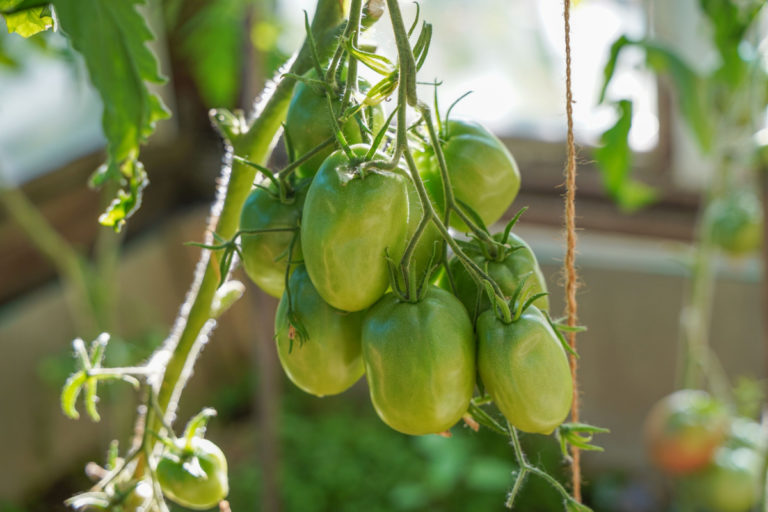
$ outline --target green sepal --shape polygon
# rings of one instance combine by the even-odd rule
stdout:
[[[87,378],[85,371],[79,371],[70,375],[63,387],[60,400],[62,409],[65,415],[72,419],[79,419],[79,414],[76,408],[76,403],[84,383],[86,382]]]

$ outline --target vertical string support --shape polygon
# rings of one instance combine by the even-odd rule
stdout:
[[[568,326],[573,327],[577,326],[577,304],[576,293],[578,285],[578,278],[575,263],[576,229],[575,222],[576,164],[576,155],[573,128],[573,99],[571,73],[570,12],[571,0],[564,0],[564,25],[566,68],[566,104],[567,126],[567,159],[565,173],[566,182],[565,205],[565,225],[567,246],[564,267],[567,319]],[[578,382],[578,362],[576,356],[570,354],[569,360],[573,385],[573,398],[571,414],[571,420],[575,423],[580,422],[580,398]],[[581,482],[580,449],[571,446],[572,466],[572,489],[575,500],[581,503]],[[572,331],[568,333],[568,341],[571,348],[576,352],[576,332]]]

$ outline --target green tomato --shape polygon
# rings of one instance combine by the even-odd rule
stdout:
[[[406,181],[402,174],[370,168],[362,177],[358,168],[341,150],[334,153],[323,162],[308,191],[301,223],[301,239],[305,262],[310,278],[321,297],[332,306],[345,311],[358,311],[368,308],[384,294],[389,285],[389,272],[385,256],[385,249],[397,261],[404,248],[408,224],[408,198]],[[353,152],[358,156],[364,156],[368,149],[366,145],[353,146]]]
[[[158,481],[165,497],[184,507],[196,510],[202,510],[212,508],[228,495],[227,461],[222,451],[212,442],[204,438],[193,437],[188,447],[184,438],[176,441],[177,450],[164,453],[159,462],[156,469]]]
[[[288,251],[295,232],[286,231],[251,234],[241,234],[240,243],[243,256],[243,267],[250,279],[268,294],[278,298],[282,296],[285,284],[285,273],[288,260]],[[304,184],[284,203],[279,198],[273,188],[255,188],[246,199],[241,213],[240,230],[250,230],[284,228],[298,228],[301,208],[308,188]],[[298,237],[293,250],[293,260],[301,259],[301,248]]]
[[[487,226],[499,220],[514,200],[520,188],[520,173],[516,162],[502,142],[480,124],[471,121],[449,120],[447,124],[447,136],[441,144],[455,197],[467,204],[476,211]],[[419,170],[431,197],[436,203],[438,212],[442,212],[445,203],[439,165],[433,150],[430,146],[426,145],[414,153]],[[453,213],[451,217],[451,226],[460,231],[467,231],[468,227]]]
[[[385,295],[367,314],[364,320],[362,337],[363,355],[372,403],[380,418],[392,428],[405,434],[418,435],[443,432],[455,424],[468,409],[475,384],[475,344],[470,320],[466,311],[459,301],[450,293],[431,285],[424,298],[416,303],[404,302],[391,292]]]
[[[328,108],[326,96],[317,88],[302,82],[297,82],[287,113],[285,127],[286,135],[292,145],[295,158],[299,158],[334,135],[333,125]],[[296,174],[299,178],[313,176],[323,162],[334,151],[334,146],[329,146],[312,157],[297,168]],[[340,127],[348,144],[355,144],[363,141],[358,117],[351,118]],[[384,115],[380,106],[363,108],[367,120],[372,120],[374,132],[383,125]],[[331,101],[335,111],[340,109],[343,93],[339,92]],[[360,88],[364,91],[371,86],[361,78]],[[316,79],[318,74],[312,69],[305,76]]]
[[[547,292],[546,281],[531,247],[521,238],[510,232],[508,241],[508,245],[515,250],[507,250],[496,259],[489,259],[480,251],[470,251],[468,255],[481,269],[487,269],[487,273],[495,280],[505,295],[509,297],[514,293],[522,280],[527,276],[526,282],[523,291],[525,298],[541,293]],[[456,294],[472,316],[476,310],[481,313],[490,308],[490,302],[485,291],[479,288],[463,264],[458,258],[454,257],[449,264],[456,288]],[[533,304],[542,311],[549,311],[548,295],[537,299]],[[496,234],[493,238],[500,242],[502,234]],[[481,302],[478,308],[478,296]]]
[[[709,229],[713,243],[731,255],[738,256],[750,253],[759,249],[762,243],[763,229],[762,207],[758,198],[754,193],[742,190],[714,200],[709,206],[705,214],[705,222]]]
[[[726,410],[706,392],[701,390],[683,389],[666,396],[654,405],[649,414],[645,426],[646,439],[652,460],[657,466],[668,474],[677,475],[689,474],[701,469],[710,463],[717,449],[725,440],[728,433],[729,419]]]
[[[480,315],[477,322],[478,344],[478,371],[485,388],[502,413],[513,426],[522,431],[532,433],[549,434],[566,419],[571,407],[573,387],[568,359],[559,339],[542,312],[531,305],[517,320],[508,324],[501,321],[491,309]]]
[[[275,329],[278,355],[284,371],[293,383],[305,392],[318,396],[338,394],[352,386],[363,374],[364,370],[361,354],[361,327],[363,314],[343,312],[335,309],[322,300],[311,281],[304,265],[300,265],[292,274],[289,283],[294,312],[306,331],[309,338],[300,342],[289,324],[288,313],[288,293],[284,294],[279,305],[275,321]]]
[[[760,494],[760,481],[762,473],[763,461],[761,455],[753,450],[746,448],[729,449],[725,447],[718,449],[711,464],[704,469],[685,477],[680,483],[681,495],[685,501],[699,506],[703,510],[714,512],[748,512],[757,504]]]

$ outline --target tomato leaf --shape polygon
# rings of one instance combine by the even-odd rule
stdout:
[[[4,14],[7,27],[9,33],[16,33],[25,38],[30,37],[38,33],[54,28],[55,23],[51,11],[50,6],[39,6]]]
[[[629,133],[632,122],[632,102],[628,100],[622,100],[618,102],[619,115],[615,124],[604,132],[601,137],[601,147],[594,150],[594,157],[602,174],[603,183],[607,192],[618,204],[623,210],[631,212],[643,207],[655,200],[657,196],[656,190],[647,185],[631,179],[633,156],[628,141]]]
[[[710,21],[713,29],[712,39],[721,57],[721,64],[719,69],[715,72],[715,76],[734,88],[743,82],[746,77],[748,70],[747,63],[740,54],[740,48],[748,30],[752,24],[763,5],[763,1],[743,2],[737,3],[730,0],[699,0],[700,8]]]
[[[119,230],[140,205],[142,191],[148,182],[143,167],[138,160],[140,146],[154,130],[156,121],[167,118],[169,114],[159,97],[148,89],[147,83],[164,83],[164,78],[159,73],[156,57],[145,45],[153,37],[144,19],[136,9],[144,0],[54,0],[53,3],[62,31],[66,33],[75,49],[83,55],[92,82],[105,104],[102,123],[107,142],[107,161],[92,178],[92,185],[98,186],[109,180],[118,181],[122,187],[117,196],[99,220],[104,225]]]
[[[677,92],[680,112],[694,135],[700,147],[705,151],[709,150],[712,144],[714,129],[711,116],[707,107],[706,82],[686,62],[670,49],[653,41],[643,40],[631,40],[623,35],[613,43],[608,60],[604,68],[604,79],[599,98],[599,102],[605,102],[607,89],[614,75],[619,55],[624,48],[631,46],[639,47],[645,51],[646,59],[646,66],[658,74],[665,74],[669,76]]]

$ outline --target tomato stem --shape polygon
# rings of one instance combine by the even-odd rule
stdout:
[[[547,482],[553,488],[570,504],[574,501],[568,492],[561,483],[545,471],[529,462],[522,448],[517,431],[513,426],[508,423],[508,428],[511,446],[512,446],[519,465],[519,471],[514,485],[508,496],[505,504],[507,508],[511,508],[514,500],[522,485],[523,481],[528,472],[535,475]]]
[[[204,249],[198,267],[199,271],[192,285],[188,302],[182,307],[174,329],[164,345],[149,362],[158,361],[164,368],[163,376],[158,385],[157,394],[158,409],[164,413],[160,417],[149,407],[136,430],[145,434],[149,430],[157,430],[165,420],[169,422],[174,417],[180,392],[189,376],[191,367],[200,347],[198,341],[212,329],[213,325],[210,321],[212,304],[219,281],[218,256]],[[232,141],[234,153],[255,162],[265,162],[285,118],[294,84],[296,80],[290,77],[280,79],[269,97],[257,107],[257,113],[246,131]],[[209,233],[215,232],[224,239],[228,239],[237,231],[240,212],[254,180],[256,170],[240,162],[234,161],[230,172],[226,167],[223,175],[225,182],[213,207]],[[313,32],[318,35],[320,49],[329,49],[338,43],[338,26],[343,21],[340,3],[336,0],[319,0],[312,24]],[[312,49],[306,40],[290,69],[291,73],[302,74],[312,66]],[[138,464],[137,472],[146,471],[145,460]],[[147,457],[152,451],[143,440]],[[167,362],[162,361],[170,354]]]

